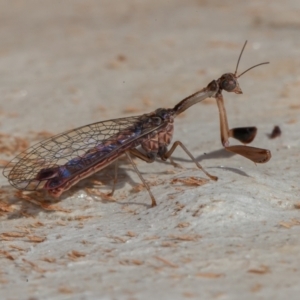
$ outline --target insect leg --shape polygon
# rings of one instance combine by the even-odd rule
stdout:
[[[219,112],[220,126],[221,141],[224,147],[229,146],[229,142],[228,140],[230,136],[228,123],[226,111],[222,94],[218,94],[216,98],[217,103]]]
[[[114,163],[115,164],[114,177],[112,191],[107,195],[112,196],[113,196],[115,189],[116,183],[117,183],[118,167],[118,159],[116,159]]]
[[[132,149],[129,151],[124,152],[131,163],[135,171],[138,175],[140,179],[146,188],[151,198],[152,202],[151,206],[153,207],[157,205],[156,202],[156,201],[150,189],[150,188],[142,176],[133,160],[132,159],[130,155],[130,151],[132,153],[133,152]],[[140,156],[137,157],[141,158]]]
[[[245,144],[251,143],[254,139],[256,135],[257,131],[257,128],[255,127],[240,127],[238,128],[234,128],[229,130],[229,137],[235,138],[236,139]]]
[[[188,150],[180,141],[175,141],[177,142],[174,142],[171,148],[171,149],[166,152],[161,154],[161,158],[164,160],[170,159],[171,156],[177,147],[177,146],[181,146],[181,147],[191,159],[196,165],[199,169],[200,169],[211,179],[216,181],[218,179],[217,177],[210,174],[202,167]]]
[[[265,149],[258,148],[239,145],[237,146],[229,146],[229,136],[237,139],[244,143],[248,143],[252,141],[256,134],[256,128],[254,127],[237,128],[229,130],[226,112],[224,104],[223,96],[219,93],[216,98],[217,103],[219,111],[220,122],[221,140],[223,145],[227,151],[235,153],[245,157],[256,163],[265,163],[271,158],[271,154],[269,150]]]
[[[150,156],[150,157],[148,156],[136,149],[130,149],[129,152],[133,155],[148,163],[151,163],[155,161],[156,155]]]

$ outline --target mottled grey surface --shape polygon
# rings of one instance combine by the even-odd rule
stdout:
[[[88,180],[66,194],[57,206],[68,211],[48,211],[17,197],[5,178],[1,176],[1,220],[0,271],[0,299],[284,299],[299,299],[300,224],[299,197],[299,125],[300,55],[299,50],[300,6],[297,0],[279,1],[149,1],[70,1],[5,1],[0,2],[0,65],[1,159],[8,160],[16,153],[12,144],[18,136],[31,143],[36,142],[37,133],[46,131],[55,133],[105,119],[141,114],[162,107],[171,107],[183,98],[202,88],[225,72],[233,72],[244,40],[249,41],[240,65],[240,72],[259,62],[270,61],[270,65],[259,67],[239,79],[244,95],[224,94],[230,127],[257,125],[259,130],[253,146],[271,149],[273,157],[269,163],[257,166],[242,157],[228,155],[221,149],[217,108],[213,100],[209,100],[192,108],[176,120],[174,140],[180,139],[209,172],[219,177],[219,181],[195,187],[172,182],[173,178],[205,177],[180,149],[173,155],[184,168],[175,170],[170,164],[156,162],[152,164],[137,161],[140,170],[149,183],[158,203],[157,208],[149,209],[150,199],[146,191],[132,191],[141,182],[126,160],[122,161],[114,203],[87,194],[83,188],[92,183]],[[108,192],[112,181],[113,167],[97,176],[104,184],[99,190]],[[282,137],[272,140],[267,137],[274,125],[280,125]]]

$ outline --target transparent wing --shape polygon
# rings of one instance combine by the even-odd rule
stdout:
[[[64,132],[34,145],[14,158],[3,170],[3,175],[8,178],[10,184],[19,189],[24,190],[35,190],[43,187],[42,182],[52,177],[48,170],[58,170],[62,176],[72,176],[76,173],[85,170],[97,162],[106,158],[110,155],[116,155],[116,152],[123,152],[127,149],[139,145],[139,139],[155,130],[163,125],[156,126],[148,120],[152,119],[146,115],[116,119],[95,123]],[[64,166],[63,171],[60,166]]]

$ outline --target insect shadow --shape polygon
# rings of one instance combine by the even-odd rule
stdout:
[[[223,148],[220,148],[220,149],[206,153],[202,154],[195,158],[197,162],[201,162],[205,160],[212,159],[226,159],[230,158],[235,155],[237,154],[230,152],[229,152]],[[250,177],[247,173],[239,169],[235,168],[228,167],[214,166],[216,167],[212,166],[208,168],[211,169],[220,169],[229,171],[245,177]],[[186,158],[180,157],[175,157],[174,155],[173,159],[177,162],[192,162],[192,161]],[[170,164],[169,162],[165,162],[163,163]]]

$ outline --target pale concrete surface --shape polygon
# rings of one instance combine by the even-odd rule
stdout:
[[[250,40],[240,64],[240,72],[256,63],[267,61],[272,63],[251,71],[239,79],[244,95],[224,94],[230,127],[257,125],[259,133],[252,145],[272,150],[273,157],[269,163],[257,166],[242,157],[227,155],[221,148],[217,110],[214,100],[207,101],[192,108],[176,121],[174,140],[180,139],[211,173],[220,177],[218,182],[210,181],[202,186],[192,187],[172,182],[173,178],[205,177],[179,149],[174,155],[185,169],[174,169],[170,164],[137,162],[139,169],[149,182],[158,203],[157,208],[149,209],[150,200],[146,191],[132,191],[141,182],[125,159],[120,168],[120,176],[114,202],[87,195],[84,189],[92,181],[86,180],[56,204],[59,208],[49,211],[20,199],[5,178],[1,175],[1,194],[0,299],[299,299],[300,258],[299,153],[300,27],[300,6],[299,1],[121,1],[35,1],[0,1],[0,62],[1,160],[12,159],[21,145],[14,137],[33,143],[38,133],[45,131],[57,133],[86,124],[111,118],[142,114],[160,107],[170,107],[226,72],[233,72],[244,40]],[[114,169],[110,168],[97,176],[105,184],[98,189],[103,192],[110,188]],[[273,141],[267,138],[274,125],[280,125],[283,135]]]

